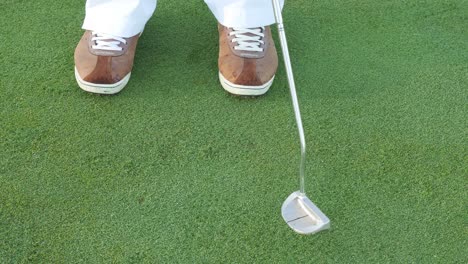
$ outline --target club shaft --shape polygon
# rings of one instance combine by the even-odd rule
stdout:
[[[306,147],[304,131],[302,121],[298,99],[296,91],[295,83],[291,64],[285,31],[282,17],[281,8],[280,4],[278,0],[272,0],[273,6],[279,34],[285,66],[293,105],[299,135],[301,150],[301,156],[299,176],[300,188],[300,192],[305,195],[305,169]]]

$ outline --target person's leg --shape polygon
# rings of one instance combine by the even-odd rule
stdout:
[[[86,4],[86,16],[82,28],[86,30],[75,51],[75,76],[79,86],[84,90],[90,92],[104,94],[114,94],[120,92],[125,86],[130,78],[136,48],[139,37],[143,30],[145,25],[153,13],[156,7],[156,0],[88,0]]]
[[[269,26],[275,22],[273,8],[271,0],[205,0],[218,21],[220,47],[218,64],[219,66],[219,77],[223,88],[231,94],[240,95],[261,95],[267,92],[273,82],[276,72],[278,64],[278,59],[275,46],[271,35],[271,31]],[[283,6],[285,1],[281,1]]]
[[[121,37],[128,38],[136,35],[143,31],[145,25],[155,11],[157,0],[88,0],[86,3],[86,16],[83,25],[83,29],[99,32]]]
[[[205,0],[205,2],[209,7],[212,12],[217,19],[219,23],[227,27],[251,28],[266,26],[275,23],[275,19],[271,0]],[[280,0],[281,5],[284,6],[284,0]]]

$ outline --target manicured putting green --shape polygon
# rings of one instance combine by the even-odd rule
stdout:
[[[282,64],[270,94],[256,99],[243,99],[227,95],[220,87],[217,77],[217,24],[203,1],[161,1],[140,42],[131,82],[119,96],[93,96],[78,89],[73,76],[73,50],[82,33],[80,27],[84,14],[84,1],[23,1],[3,0],[0,4],[0,66],[0,263],[222,263],[466,263],[467,96],[468,78],[467,26],[468,2],[463,0],[379,1],[314,1],[304,0],[288,1],[284,14],[309,149],[307,176],[308,195],[332,221],[332,229],[313,236],[300,236],[291,231],[281,218],[280,207],[285,198],[297,188],[298,141],[284,70]]]

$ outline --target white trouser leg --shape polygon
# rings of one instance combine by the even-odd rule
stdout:
[[[143,30],[145,25],[152,15],[156,8],[157,0],[87,0],[86,5],[86,15],[83,26],[83,29],[90,30],[122,37],[131,37],[139,33]]]
[[[272,3],[272,0],[205,0],[206,3],[219,22],[223,25],[229,27],[233,27],[250,28],[264,26],[274,24],[275,20]],[[284,0],[280,0],[281,6],[284,6]]]

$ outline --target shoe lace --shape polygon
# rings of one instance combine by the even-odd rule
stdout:
[[[124,38],[115,36],[109,34],[105,34],[96,32],[92,32],[92,41],[97,44],[93,45],[92,44],[92,49],[100,50],[117,51],[121,51],[124,49],[118,45],[122,43],[127,44],[127,42]]]
[[[232,40],[232,42],[236,42],[239,44],[233,48],[237,50],[246,51],[251,51],[262,52],[263,50],[260,45],[264,44],[264,40],[263,42],[265,27],[253,28],[235,28],[235,26],[229,34],[231,36],[236,36]]]

